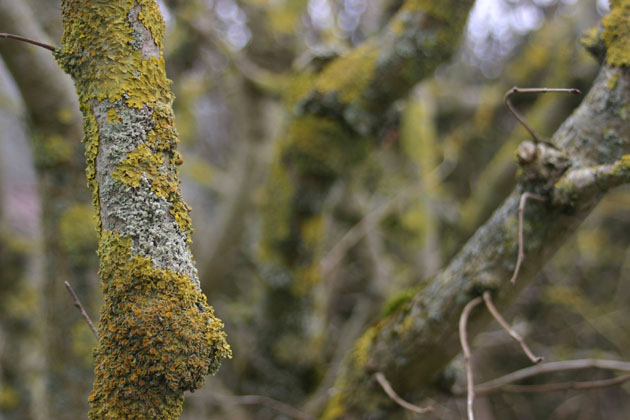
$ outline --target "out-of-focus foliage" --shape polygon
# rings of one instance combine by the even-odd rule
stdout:
[[[355,61],[356,67],[334,64],[334,59],[371,52],[364,42],[378,38],[405,2],[396,0],[166,0],[158,2],[166,18],[165,61],[176,99],[174,104],[182,158],[183,196],[193,209],[193,249],[205,293],[224,322],[234,356],[205,387],[186,399],[183,419],[272,419],[282,415],[268,404],[243,405],[233,396],[253,392],[287,402],[316,417],[321,414],[343,356],[371,321],[402,306],[447,262],[517,184],[515,149],[528,135],[505,108],[502,95],[511,87],[575,87],[587,92],[599,65],[579,44],[580,37],[608,11],[606,1],[538,0],[477,0],[455,54],[378,115],[378,125],[366,136],[358,136],[350,114],[340,125],[334,109],[309,110],[304,95],[313,89],[324,91],[331,87],[317,77],[325,72],[353,88],[340,92],[340,103],[356,101],[372,61]],[[47,399],[39,379],[52,377],[41,370],[63,371],[67,367],[36,362],[42,351],[18,366],[19,352],[45,329],[55,335],[55,324],[40,324],[45,315],[23,310],[29,286],[44,299],[42,283],[28,261],[41,259],[46,235],[54,235],[59,252],[69,256],[68,271],[85,279],[78,291],[92,301],[96,262],[89,209],[79,201],[61,202],[20,182],[37,167],[50,169],[39,173],[39,185],[54,185],[53,170],[73,157],[65,137],[40,137],[31,117],[30,144],[0,149],[25,164],[15,169],[8,158],[2,158],[2,222],[0,250],[0,419],[26,418]],[[547,361],[595,357],[630,360],[630,337],[624,321],[628,318],[630,259],[630,190],[622,188],[610,194],[505,315]],[[505,394],[478,399],[479,418],[622,418],[630,409],[627,385],[600,391],[566,391],[541,395]],[[487,380],[528,365],[508,336],[493,326],[473,342],[477,382]],[[513,103],[542,137],[547,139],[578,104],[581,98],[559,94],[514,96]],[[88,362],[91,343],[77,312],[71,319],[62,320],[78,364]],[[61,32],[56,0],[32,0],[24,2],[40,12],[40,24],[55,40]],[[273,331],[278,313],[301,313],[278,324],[303,331],[310,341],[286,334],[260,348],[261,325]],[[464,400],[436,392],[431,395],[439,410],[433,418],[454,419],[465,416]],[[290,292],[310,300],[308,308],[299,300],[273,300],[268,288],[290,282],[293,274],[301,279]],[[30,114],[28,104],[18,108],[0,94],[0,107],[20,115],[5,123],[15,127]],[[300,171],[306,175],[300,185],[322,194],[294,194],[288,181]],[[46,203],[54,203],[58,228],[43,231]],[[462,361],[456,358],[445,375],[462,385]],[[21,89],[3,66],[3,88],[19,94]],[[278,242],[283,253],[270,254],[263,238]],[[31,382],[18,382],[21,368],[35,377]],[[296,367],[295,375],[277,369],[277,362]],[[22,400],[25,387],[37,386],[35,396]],[[589,371],[577,379],[610,377]],[[97,304],[89,303],[90,316],[98,319]],[[335,137],[335,149],[317,139]],[[575,379],[573,375],[556,375],[554,381]],[[86,394],[66,396],[85,403]],[[281,258],[284,269],[268,264]],[[64,278],[57,278],[54,287],[62,287]],[[331,180],[322,188],[321,177]],[[18,237],[27,230],[28,241]],[[278,182],[267,186],[268,177]]]

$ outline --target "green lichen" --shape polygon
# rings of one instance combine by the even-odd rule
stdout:
[[[630,179],[630,154],[625,154],[615,163],[611,172],[611,176],[622,179]]]
[[[579,192],[576,191],[574,184],[569,181],[566,177],[562,177],[555,183],[554,188],[554,197],[558,197],[557,201],[569,207],[573,207],[577,203],[579,199]]]
[[[617,71],[610,76],[606,83],[606,87],[611,90],[613,90],[616,86],[619,79],[619,74]]]
[[[627,45],[630,45],[630,0],[611,0],[611,10],[609,14],[602,19],[603,32],[601,36],[606,46],[606,61],[609,65],[630,67],[630,50]]]
[[[415,288],[411,289],[406,289],[399,292],[389,298],[384,305],[382,311],[382,318],[388,317],[406,305],[419,291]]]
[[[221,321],[214,317],[212,308],[207,305],[205,297],[186,276],[166,270],[155,269],[149,258],[131,255],[132,240],[114,232],[103,231],[99,250],[100,264],[99,272],[104,288],[105,304],[102,310],[99,328],[99,345],[95,352],[95,388],[89,399],[92,407],[90,419],[178,419],[181,411],[184,391],[197,389],[203,384],[205,376],[218,368],[221,358],[230,356],[230,350],[226,343]]]
[[[340,103],[350,103],[360,98],[366,87],[373,79],[373,72],[376,66],[379,50],[371,42],[366,42],[346,56],[339,59],[335,60],[328,66],[324,70],[317,80],[315,87],[318,92],[322,94],[337,93]]]

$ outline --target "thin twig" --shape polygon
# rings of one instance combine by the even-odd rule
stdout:
[[[28,43],[47,49],[51,51],[55,51],[57,48],[53,46],[40,42],[24,37],[17,35],[6,33],[0,33],[0,38],[12,39]]]
[[[493,304],[491,295],[489,291],[485,291],[483,295],[484,300],[487,308],[493,316],[498,323],[504,328],[513,339],[519,343],[524,352],[527,356],[533,363],[537,364],[543,361],[545,359],[543,357],[535,356],[529,348],[523,339],[516,331],[511,328],[501,315]]]
[[[374,376],[383,389],[386,394],[395,402],[402,407],[410,411],[420,414],[423,414],[434,411],[434,408],[429,406],[425,408],[419,407],[406,401],[399,396],[393,389],[390,383],[385,377],[383,373],[377,372]]]
[[[314,417],[295,408],[283,402],[261,395],[251,395],[231,396],[227,395],[213,394],[214,397],[228,401],[235,404],[250,405],[262,405],[275,410],[289,417],[301,420],[315,420]]]
[[[460,340],[465,360],[467,379],[467,406],[468,420],[474,420],[474,415],[473,406],[475,394],[473,374],[472,371],[471,354],[467,339],[467,330],[466,332],[468,318],[472,309],[482,302],[482,297],[476,297],[465,306],[460,317],[459,324],[459,332]]]
[[[525,128],[530,134],[535,143],[543,142],[520,114],[513,106],[509,100],[510,96],[516,93],[536,93],[559,92],[566,92],[576,94],[581,94],[580,90],[573,88],[568,89],[560,88],[522,88],[514,87],[507,91],[504,97],[504,103],[508,109],[514,116]]]
[[[512,372],[506,375],[476,386],[475,390],[478,395],[486,395],[494,393],[501,392],[513,383],[539,375],[549,373],[560,372],[564,372],[572,370],[595,369],[624,371],[630,373],[630,362],[619,361],[615,360],[589,359],[577,359],[577,360],[543,363],[532,366]],[[467,390],[454,390],[454,394],[462,394]]]
[[[556,391],[575,390],[580,390],[595,389],[616,386],[626,382],[630,381],[630,374],[626,374],[618,377],[608,379],[600,380],[577,382],[571,382],[557,383],[538,385],[506,385],[496,390],[495,392],[517,393],[536,393]]]
[[[81,314],[88,324],[93,333],[97,340],[99,339],[97,330],[86,312],[80,302],[76,294],[71,286],[66,280],[64,283],[67,289],[72,297],[74,302],[74,306],[78,308]]]
[[[546,198],[537,194],[526,192],[521,195],[519,206],[518,208],[519,216],[518,241],[518,255],[516,264],[510,283],[515,284],[517,278],[520,270],[521,265],[525,257],[524,246],[524,235],[523,231],[525,206],[528,198],[534,199],[540,201],[545,201]]]

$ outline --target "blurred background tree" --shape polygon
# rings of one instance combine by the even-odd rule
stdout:
[[[165,58],[176,96],[175,109],[184,163],[181,167],[184,197],[193,209],[193,246],[204,291],[224,322],[234,356],[204,388],[187,398],[183,419],[277,419],[297,416],[262,397],[272,398],[315,418],[324,412],[345,356],[369,326],[423,288],[509,195],[518,182],[516,148],[529,136],[503,105],[503,94],[512,86],[576,87],[587,93],[600,66],[579,44],[579,38],[609,11],[606,0],[485,0],[458,2],[381,0],[167,0],[159,2],[166,21]],[[0,76],[0,186],[0,419],[84,419],[91,382],[91,348],[96,344],[65,291],[62,281],[69,281],[92,316],[97,318],[100,297],[96,271],[96,236],[91,224],[74,89],[47,51],[2,40]],[[577,232],[507,309],[505,315],[547,361],[588,357],[628,360],[630,333],[623,323],[628,316],[630,259],[629,190],[624,186],[608,194]],[[542,394],[500,394],[479,398],[476,403],[479,418],[623,418],[630,408],[627,385],[596,391],[564,391]],[[1,0],[0,29],[43,41],[60,38],[61,22],[57,0]],[[473,342],[476,379],[481,382],[528,365],[507,336],[491,323]],[[579,104],[581,97],[551,94],[518,96],[512,101],[538,133],[548,139]],[[443,385],[465,384],[461,358],[455,358],[438,378],[437,385],[404,395],[418,403],[431,402],[438,410],[426,418],[464,419],[466,402]],[[606,373],[589,371],[553,379],[608,377]],[[412,415],[388,410],[389,419]],[[236,398],[245,393],[259,396],[248,400]],[[427,7],[423,13],[414,12],[413,6]]]

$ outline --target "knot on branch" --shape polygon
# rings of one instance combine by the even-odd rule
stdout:
[[[521,170],[522,181],[530,186],[526,190],[544,194],[549,192],[557,181],[571,165],[569,158],[561,151],[557,149],[550,144],[541,142],[537,143],[530,141],[525,141],[520,144],[517,154],[517,157]]]

